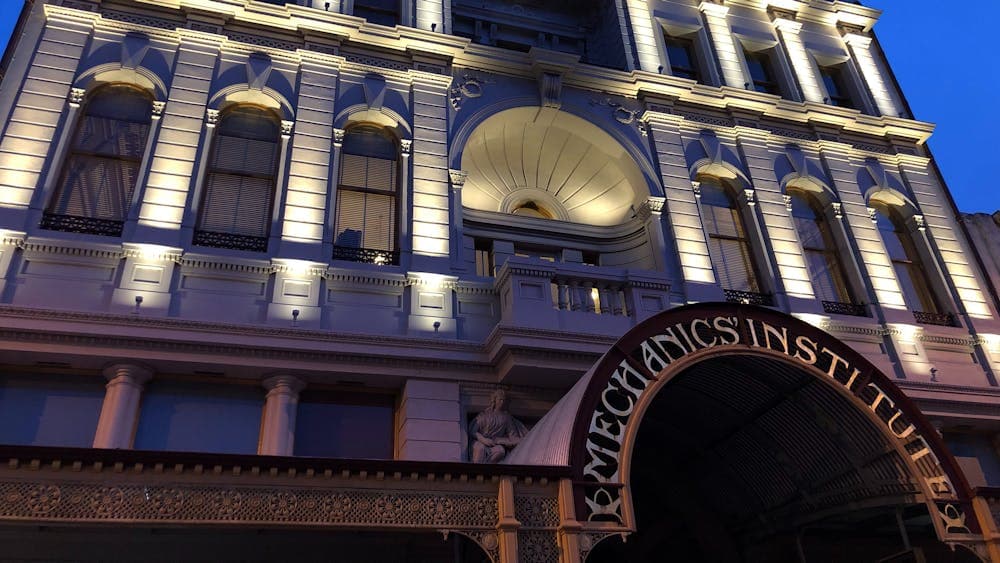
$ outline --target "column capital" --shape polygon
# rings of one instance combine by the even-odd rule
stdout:
[[[712,16],[725,17],[729,11],[729,7],[724,5],[720,2],[706,0],[700,3],[699,10],[707,14]]]
[[[137,363],[123,362],[110,364],[103,369],[102,373],[109,382],[113,383],[117,381],[131,383],[135,385],[141,386],[151,380],[155,372],[150,368]]]
[[[268,391],[268,395],[273,393],[295,395],[299,393],[306,387],[306,383],[302,380],[294,376],[283,374],[269,377],[265,379],[261,382],[263,387]]]
[[[468,176],[468,172],[461,170],[449,169],[449,176],[452,188],[460,190],[464,185],[466,181]]]
[[[411,152],[412,143],[412,139],[400,139],[400,145],[401,153],[404,158],[408,158]]]

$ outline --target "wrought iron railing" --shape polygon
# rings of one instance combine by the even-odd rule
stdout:
[[[827,301],[822,301],[823,308],[825,313],[865,317],[870,316],[867,305],[861,304],[839,302]]]
[[[399,265],[399,251],[339,246],[334,246],[332,258],[335,260],[339,260],[380,265]]]
[[[747,291],[725,289],[724,293],[727,302],[733,303],[748,304],[764,306],[773,306],[774,302],[771,294],[760,293]]]
[[[917,323],[941,326],[957,326],[955,317],[950,313],[936,313],[917,311],[913,311],[914,318]]]
[[[44,213],[40,225],[41,229],[67,232],[117,237],[121,236],[123,228],[123,221],[48,213]]]
[[[268,247],[268,238],[266,237],[208,231],[195,231],[193,239],[193,245],[257,252],[266,252]]]

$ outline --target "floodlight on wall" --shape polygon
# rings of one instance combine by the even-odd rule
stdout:
[[[293,309],[291,313],[292,315],[292,324],[293,326],[297,326],[297,320],[300,313],[300,309]]]
[[[133,312],[133,314],[138,314],[142,303],[144,298],[140,295],[136,295],[135,298],[135,308]]]

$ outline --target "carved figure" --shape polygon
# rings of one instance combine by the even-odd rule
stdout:
[[[476,416],[470,425],[469,430],[471,446],[471,460],[476,463],[495,463],[501,461],[511,449],[516,446],[527,431],[526,427],[508,412],[508,400],[503,390],[495,390],[491,396],[490,405]]]

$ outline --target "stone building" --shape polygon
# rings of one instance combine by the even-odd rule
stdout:
[[[329,0],[28,0],[0,68],[0,531],[6,558],[534,562],[679,561],[1000,561],[1000,388],[1000,328],[994,231],[959,215],[925,145],[933,126],[911,116],[872,32],[880,11],[844,0]]]

